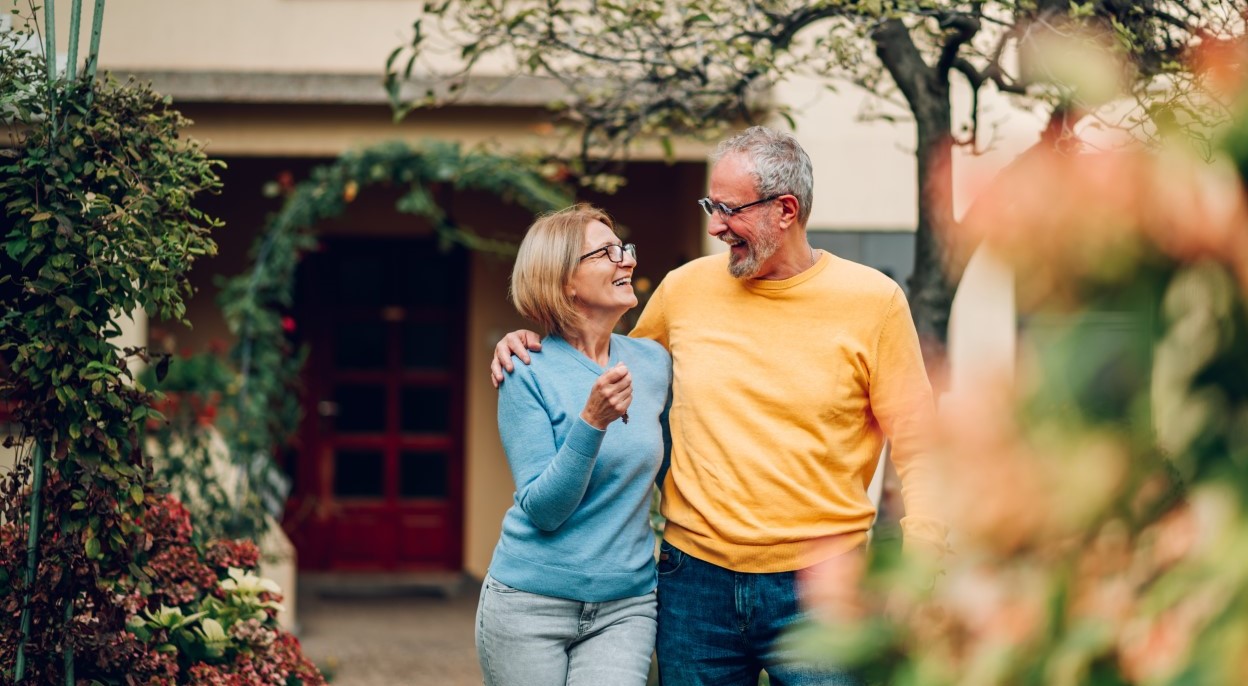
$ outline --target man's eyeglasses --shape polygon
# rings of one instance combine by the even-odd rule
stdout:
[[[627,244],[613,244],[602,247],[589,252],[579,258],[579,261],[583,261],[604,252],[611,262],[618,263],[623,262],[625,252],[636,261],[636,248],[634,244],[629,243]]]
[[[699,205],[708,216],[713,216],[715,212],[719,212],[724,218],[728,218],[746,209],[754,206],[772,201],[782,196],[784,194],[778,194],[732,208],[721,202],[713,202],[709,197],[700,199],[697,201]]]

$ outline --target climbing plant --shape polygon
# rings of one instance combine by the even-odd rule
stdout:
[[[210,233],[219,223],[193,206],[197,195],[219,191],[218,163],[208,159],[197,144],[181,136],[188,121],[147,85],[94,79],[103,2],[96,0],[91,47],[82,77],[77,74],[75,53],[82,1],[72,2],[69,72],[57,74],[53,2],[45,2],[43,55],[24,47],[37,44],[33,30],[0,33],[0,129],[9,138],[0,155],[0,397],[11,405],[20,433],[5,442],[19,451],[15,468],[0,480],[0,683],[67,684],[205,683],[219,675],[278,675],[288,685],[325,683],[291,637],[276,626],[276,588],[255,576],[256,546],[232,541],[191,542],[192,523],[178,503],[159,494],[144,447],[144,424],[163,419],[151,406],[156,397],[133,379],[130,363],[151,360],[145,348],[118,349],[119,320],[140,308],[156,317],[183,321],[191,288],[185,276],[198,259],[216,252]]]
[[[5,674],[45,683],[73,674],[73,651],[94,650],[125,618],[112,599],[148,576],[135,562],[148,544],[138,523],[151,502],[150,473],[141,453],[140,426],[149,414],[150,396],[132,384],[127,362],[145,351],[119,349],[109,340],[119,334],[118,316],[142,308],[158,316],[182,319],[190,288],[184,276],[198,258],[216,253],[209,232],[216,222],[192,207],[194,196],[219,188],[214,166],[196,145],[178,136],[187,121],[162,97],[142,86],[42,74],[40,57],[20,48],[21,34],[0,35],[0,109],[13,144],[0,159],[0,206],[3,218],[3,248],[0,252],[0,348],[10,371],[0,382],[0,393],[15,403],[14,415],[24,434],[17,468],[4,478],[0,511],[8,536],[30,541],[21,575],[10,559],[0,573],[0,649]]]

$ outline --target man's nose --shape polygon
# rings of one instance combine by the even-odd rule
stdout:
[[[708,218],[707,225],[707,231],[710,236],[717,237],[727,230],[727,225],[723,218],[719,212],[715,212]]]

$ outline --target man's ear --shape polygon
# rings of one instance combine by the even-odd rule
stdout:
[[[781,208],[780,221],[780,225],[782,229],[786,229],[796,224],[800,210],[799,202],[795,196],[786,194],[779,197],[776,201]]]

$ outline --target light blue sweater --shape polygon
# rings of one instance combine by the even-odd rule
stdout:
[[[648,521],[652,485],[668,449],[666,413],[671,377],[671,357],[657,342],[612,335],[608,367],[601,367],[558,336],[547,336],[529,366],[520,363],[499,389],[498,426],[516,486],[514,502],[507,512],[488,573],[500,582],[527,592],[587,602],[598,602],[642,595],[655,588],[654,537]],[[603,432],[579,418],[594,382],[606,370],[622,360],[631,372],[633,392],[628,424],[616,419]]]

